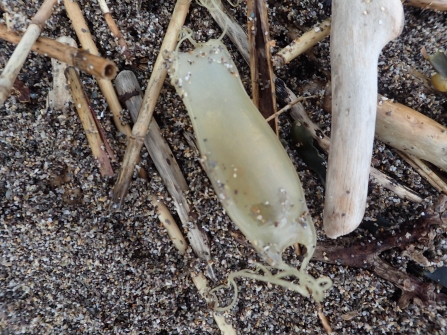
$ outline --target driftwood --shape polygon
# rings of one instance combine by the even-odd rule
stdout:
[[[370,237],[358,238],[343,238],[338,240],[336,245],[327,242],[318,244],[312,259],[327,263],[360,268],[368,270],[380,277],[389,281],[403,291],[398,303],[401,308],[406,307],[413,299],[426,305],[431,304],[447,303],[447,294],[439,292],[434,282],[423,282],[414,276],[396,269],[380,257],[381,252],[394,248],[398,248],[404,251],[408,248],[413,248],[415,242],[423,243],[425,249],[433,248],[433,240],[437,234],[435,230],[441,228],[445,230],[447,226],[447,196],[442,195],[435,206],[427,211],[427,214],[415,222],[405,223],[398,229],[379,233],[372,241]]]
[[[405,0],[405,5],[410,6],[417,7],[425,9],[429,9],[443,11],[447,11],[447,0]]]
[[[374,129],[377,99],[377,68],[379,53],[388,42],[400,35],[403,28],[404,15],[401,0],[355,1],[341,1],[333,1],[332,8],[331,53],[332,100],[331,147],[329,154],[325,194],[324,217],[323,222],[326,235],[332,239],[352,232],[360,223],[365,211],[370,167],[374,137]]]
[[[67,67],[65,74],[71,91],[72,97],[88,140],[88,142],[92,150],[93,155],[98,161],[100,172],[102,176],[113,176],[114,173],[107,153],[103,148],[106,141],[102,139],[97,120],[95,120],[91,112],[89,102],[83,88],[82,84],[74,67]]]
[[[247,0],[247,20],[248,34],[250,49],[250,64],[252,91],[252,101],[262,115],[267,119],[276,113],[276,99],[274,81],[274,77],[272,65],[270,47],[271,49],[270,40],[267,7],[265,1],[261,0]],[[275,133],[278,135],[278,130],[277,117],[267,121]]]
[[[32,46],[31,50],[41,55],[50,57],[59,61],[78,68],[82,71],[93,75],[100,78],[109,79],[113,79],[116,75],[118,68],[112,61],[93,55],[86,51],[63,43],[58,40],[57,41],[40,36]],[[15,44],[19,44],[22,38],[22,34],[8,31],[6,26],[4,24],[0,24],[0,39],[2,39]]]
[[[21,40],[14,51],[2,72],[0,76],[0,105],[1,107],[9,95],[12,87],[30,51],[32,46],[39,36],[44,27],[46,22],[53,12],[53,7],[57,4],[57,0],[45,0],[31,21],[31,22]]]
[[[111,193],[111,201],[114,207],[118,209],[120,208],[128,191],[134,168],[139,157],[140,151],[142,147],[144,137],[148,130],[151,119],[165,78],[166,78],[167,70],[163,64],[164,60],[162,54],[165,51],[173,51],[177,43],[177,39],[182,27],[189,9],[190,1],[178,0],[175,6],[170,23],[168,27],[158,56],[143,99],[137,122],[135,123],[131,134],[128,138],[128,144],[119,175]],[[70,2],[70,0],[65,0],[65,2]]]

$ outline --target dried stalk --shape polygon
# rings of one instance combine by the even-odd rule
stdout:
[[[283,107],[282,109],[273,115],[266,119],[267,122],[274,118],[276,118],[280,115],[287,111],[296,104],[304,100],[311,98],[316,98],[319,96],[313,95],[315,96],[298,97],[297,99]]]
[[[112,33],[112,37],[113,36],[118,39],[118,44],[123,55],[126,59],[126,60],[130,61],[134,58],[133,57],[128,48],[128,46],[124,38],[116,24],[113,18],[107,5],[105,0],[98,0],[101,10],[105,18],[107,24]]]
[[[6,65],[0,77],[0,106],[2,106],[9,95],[14,82],[24,63],[35,41],[36,41],[44,27],[46,22],[53,12],[53,7],[57,4],[57,0],[45,0],[32,20],[21,40],[21,41],[17,46]]]
[[[307,128],[312,136],[317,142],[320,147],[327,153],[329,152],[330,140],[321,130],[318,126],[314,124],[305,111],[303,106],[299,103],[292,107],[291,117],[303,121],[303,125]],[[404,186],[400,185],[394,180],[371,166],[370,171],[370,175],[375,178],[380,185],[387,189],[391,190],[397,194],[400,198],[407,199],[414,202],[420,202],[423,200],[414,191]],[[296,96],[287,88],[282,80],[276,77],[276,84],[278,99],[288,103],[295,100]]]
[[[39,37],[33,45],[32,44],[31,50],[41,55],[50,57],[59,61],[78,68],[82,71],[93,75],[100,78],[109,79],[113,79],[116,75],[118,69],[112,61],[93,55],[88,52],[45,37]],[[22,35],[8,30],[4,24],[0,24],[0,39],[16,44],[21,43]]]
[[[62,62],[52,57],[51,62],[52,66],[53,84],[53,90],[49,91],[48,94],[46,104],[47,109],[51,108],[52,109],[60,110],[64,111],[68,108],[68,104],[71,99],[70,91],[66,84],[65,71],[68,65],[64,62]],[[58,42],[77,49],[77,45],[74,39],[66,36],[63,36],[57,39]]]
[[[443,11],[447,11],[447,0],[406,0],[404,3],[405,5],[410,6],[417,7],[425,9],[429,9]]]
[[[88,99],[83,89],[82,84],[78,76],[75,68],[70,66],[66,69],[65,73],[72,95],[78,113],[94,157],[98,160],[100,172],[102,176],[113,176],[114,173],[108,156],[106,152],[103,148],[103,141],[93,116],[90,111]]]
[[[175,6],[173,14],[165,36],[151,76],[145,93],[137,121],[134,125],[131,136],[128,139],[128,144],[120,173],[112,191],[111,200],[114,207],[120,208],[127,193],[135,165],[138,159],[140,151],[152,117],[158,98],[161,88],[166,77],[167,71],[163,64],[164,60],[162,54],[165,51],[173,51],[177,43],[177,39],[182,27],[189,9],[190,0],[178,0]],[[65,0],[66,3],[71,0]]]
[[[439,192],[447,194],[447,184],[428,166],[421,160],[413,156],[397,150],[397,153],[409,164],[424,178]]]
[[[92,37],[87,24],[77,3],[70,0],[64,0],[64,6],[75,30],[77,36],[83,48],[84,49],[95,55],[99,55],[98,50],[92,39]],[[107,79],[96,78],[99,86],[106,100],[113,115],[113,118],[115,125],[120,132],[128,136],[131,134],[131,128],[127,125],[123,125],[120,119],[122,108],[115,92],[111,81]]]
[[[277,118],[269,118],[277,112],[273,69],[271,60],[269,27],[266,3],[261,0],[247,0],[247,24],[249,33],[250,57],[251,82],[252,86],[252,100],[254,104],[267,121],[275,133],[278,135],[278,129]]]
[[[152,201],[156,208],[158,216],[160,221],[167,230],[168,234],[177,250],[183,255],[185,254],[187,248],[187,244],[179,228],[168,209],[155,195],[151,195]]]
[[[212,305],[215,303],[208,293],[210,289],[208,285],[207,280],[202,273],[197,274],[191,271],[191,277],[194,283],[200,294],[206,301],[208,305]],[[236,331],[231,324],[226,323],[225,317],[217,312],[213,312],[213,316],[217,324],[223,335],[236,335]]]
[[[283,49],[278,52],[273,58],[273,62],[276,67],[281,67],[289,63],[294,59],[312,47],[325,38],[330,35],[331,27],[331,19],[328,19],[317,25],[287,46]]]

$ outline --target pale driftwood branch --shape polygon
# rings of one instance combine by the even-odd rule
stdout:
[[[93,41],[92,37],[87,24],[77,3],[70,0],[64,0],[64,5],[77,36],[83,48],[92,54],[99,56],[99,53],[97,48]],[[113,118],[115,125],[119,131],[129,137],[131,133],[131,128],[127,125],[123,125],[120,119],[122,108],[110,80],[106,79],[96,78],[99,86],[113,115]],[[132,170],[133,171],[133,165]]]
[[[447,158],[445,150],[445,144],[447,140],[447,128],[426,116],[410,108],[398,103],[393,102],[382,97],[381,96],[377,108],[376,137],[383,142],[405,153],[410,154],[431,163],[444,170],[447,170]]]
[[[17,46],[6,65],[0,77],[0,106],[2,106],[9,95],[14,82],[24,63],[34,43],[37,39],[43,29],[46,22],[53,12],[53,7],[57,4],[57,0],[45,0],[32,20],[21,40],[21,41]]]
[[[303,105],[299,103],[291,107],[291,114],[292,118],[301,120],[303,124],[309,131],[320,147],[322,149],[327,153],[330,151],[330,140],[328,136],[324,135],[323,131],[318,126],[314,124],[305,111]],[[370,175],[375,178],[377,182],[385,188],[395,192],[400,198],[409,200],[417,203],[422,202],[422,198],[417,195],[413,190],[399,184],[394,180],[373,167],[370,167]],[[289,103],[297,98],[292,91],[286,87],[284,82],[280,79],[276,77],[276,88],[278,100]]]
[[[421,160],[411,155],[405,153],[401,151],[397,150],[397,153],[409,164],[424,178],[439,192],[447,194],[447,184],[428,166]]]
[[[191,272],[191,277],[195,285],[198,290],[200,295],[204,298],[208,305],[212,305],[216,302],[210,297],[208,293],[210,289],[208,285],[207,280],[202,273],[197,273]],[[232,325],[227,323],[224,316],[219,314],[218,312],[213,312],[213,316],[217,324],[223,335],[236,335],[236,332]]]
[[[89,103],[82,86],[82,84],[78,76],[75,68],[70,66],[66,69],[65,74],[70,88],[74,103],[76,107],[88,141],[94,157],[98,160],[100,172],[102,176],[113,176],[114,172],[111,166],[109,158],[106,152],[103,148],[104,144],[93,116],[90,111]]]
[[[447,0],[405,0],[404,4],[408,6],[419,7],[419,8],[436,10],[443,11],[447,11]]]
[[[330,35],[331,29],[331,19],[328,19],[317,25],[297,39],[281,50],[273,57],[273,62],[276,67],[280,67],[291,62],[294,59],[321,41],[325,38]]]
[[[113,36],[118,39],[118,44],[123,55],[128,61],[131,61],[133,57],[128,48],[127,42],[125,40],[121,32],[117,26],[114,19],[113,18],[107,5],[105,0],[98,0],[101,10],[105,18],[107,24],[112,33]]]
[[[401,0],[377,0],[372,2],[352,1],[334,1],[332,5],[331,58],[332,93],[331,148],[329,153],[326,180],[324,212],[323,219],[324,231],[328,237],[335,238],[352,232],[362,221],[366,207],[369,173],[372,155],[377,98],[377,68],[379,53],[388,42],[400,35],[403,28],[404,16]]]
[[[143,144],[144,137],[147,133],[163,82],[166,77],[167,71],[163,64],[164,61],[162,53],[166,51],[173,51],[177,43],[177,39],[182,27],[189,9],[190,0],[177,0],[171,20],[161,46],[159,54],[155,63],[154,68],[147,87],[137,121],[134,125],[131,136],[128,139],[128,144],[122,165],[120,173],[111,193],[111,199],[112,203],[115,208],[120,208],[130,185],[131,178]],[[67,3],[71,0],[65,0]]]
[[[88,52],[48,38],[43,37],[39,37],[33,45],[32,44],[31,50],[41,55],[50,57],[59,61],[78,68],[82,71],[93,75],[100,78],[113,79],[116,75],[118,69],[113,61],[99,57]],[[17,44],[21,41],[22,35],[8,30],[4,24],[0,24],[0,39],[2,39],[12,43]]]
[[[173,199],[175,207],[184,228],[188,233],[188,240],[196,255],[207,262],[211,260],[208,239],[206,235],[201,233],[193,216],[184,193],[188,191],[188,185],[169,146],[162,136],[158,125],[153,118],[148,131],[144,139],[144,143],[169,193]],[[142,103],[141,90],[136,77],[134,73],[126,70],[119,73],[115,81],[115,85],[121,101],[125,104],[131,115],[133,122],[136,121]],[[212,269],[208,270],[212,273]]]
[[[50,91],[48,93],[46,104],[47,109],[51,108],[52,109],[60,110],[64,111],[68,108],[68,104],[71,99],[71,97],[69,89],[66,85],[67,81],[65,77],[65,70],[69,64],[60,61],[52,57],[51,61],[52,67],[53,85],[53,89]],[[63,36],[57,39],[58,42],[77,49],[77,45],[74,39],[66,36]]]

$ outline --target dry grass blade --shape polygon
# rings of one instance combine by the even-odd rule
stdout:
[[[167,71],[163,64],[164,60],[162,54],[165,51],[173,51],[177,43],[177,39],[182,27],[189,9],[190,1],[186,0],[178,0],[174,9],[171,20],[166,33],[158,56],[144,96],[138,119],[132,130],[132,134],[128,139],[128,144],[120,173],[112,191],[111,198],[112,203],[115,208],[120,208],[129,187],[134,168],[139,156],[141,148],[144,142],[144,138],[148,130],[161,88],[166,77]]]
[[[112,61],[93,55],[88,52],[45,37],[39,37],[33,45],[32,44],[31,50],[36,52],[40,55],[47,56],[57,60],[79,68],[82,71],[93,75],[100,78],[109,79],[113,79],[116,75],[118,69]],[[0,23],[0,39],[2,39],[15,44],[19,44],[22,38],[21,34],[10,31],[8,31],[6,25]]]
[[[57,0],[45,0],[44,2],[32,20],[21,40],[14,51],[0,76],[0,105],[1,107],[8,97],[15,80],[23,65],[34,43],[37,39],[43,29],[46,22],[53,12],[53,7],[57,4]]]
[[[305,33],[300,37],[278,52],[273,58],[274,66],[279,67],[284,66],[303,53],[311,48],[319,42],[325,38],[330,35],[331,27],[331,18],[314,27],[309,31]]]
[[[65,8],[75,30],[78,38],[83,48],[84,49],[95,55],[99,55],[98,49],[94,43],[87,24],[77,3],[70,0],[65,0],[64,3]],[[120,132],[129,136],[131,133],[131,128],[127,125],[123,125],[120,119],[122,108],[117,97],[112,84],[110,80],[106,79],[96,78],[99,86],[106,100],[113,115],[115,125]]]
[[[278,131],[277,118],[269,118],[276,113],[276,100],[274,80],[271,58],[270,47],[271,49],[267,8],[265,2],[261,0],[249,0],[247,3],[247,23],[249,34],[248,34],[250,49],[250,62],[252,93],[252,101],[261,113],[267,120],[274,132],[278,135]]]
[[[424,178],[439,192],[441,192],[447,195],[447,184],[426,164],[421,160],[411,155],[405,153],[401,151],[397,150],[397,153],[409,164]]]
[[[125,60],[131,61],[133,57],[123,36],[121,32],[117,26],[111,14],[108,6],[107,5],[105,0],[98,0],[101,10],[105,18],[107,24],[112,33],[113,36],[117,38],[119,47],[122,52],[123,56],[127,59]]]
[[[89,103],[78,76],[75,67],[68,67],[65,72],[75,105],[85,132],[94,157],[98,160],[100,172],[102,176],[113,176],[114,173],[107,155],[106,151],[103,150],[103,142],[94,117],[91,113]]]

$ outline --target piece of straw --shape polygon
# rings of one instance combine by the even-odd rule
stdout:
[[[111,166],[109,158],[105,150],[103,149],[104,143],[102,139],[96,123],[89,107],[89,103],[83,88],[82,84],[74,67],[70,66],[64,71],[71,91],[72,97],[85,132],[94,157],[98,160],[100,172],[102,176],[113,176],[114,172]]]
[[[42,31],[46,22],[53,12],[53,7],[57,4],[57,0],[45,0],[32,20],[21,40],[14,51],[0,76],[0,106],[2,106],[9,95],[12,87],[30,51],[32,46]]]
[[[317,25],[310,30],[281,50],[273,57],[273,62],[276,67],[280,67],[291,62],[294,59],[312,47],[325,38],[330,35],[331,27],[331,19],[328,19]]]
[[[112,61],[93,55],[86,51],[48,38],[43,37],[39,37],[33,45],[32,44],[31,50],[38,53],[40,55],[50,57],[59,61],[78,68],[82,71],[93,75],[100,78],[109,79],[113,79],[116,75],[118,68]],[[4,24],[0,24],[0,39],[16,44],[21,43],[22,35],[8,30]]]
[[[206,301],[210,305],[217,303],[208,295],[209,289],[208,282],[203,273],[197,273],[191,272],[191,277],[194,283],[200,294]],[[236,332],[232,325],[227,323],[224,316],[216,312],[213,312],[213,316],[217,324],[223,335],[236,335]]]
[[[124,38],[116,24],[111,14],[108,6],[107,5],[105,0],[98,0],[101,10],[105,18],[107,24],[112,33],[112,37],[113,36],[118,39],[118,44],[123,55],[128,61],[131,61],[133,57]]]
[[[405,2],[403,2],[404,5],[422,8],[425,9],[437,10],[442,11],[447,11],[447,0],[405,0]]]
[[[426,164],[421,160],[416,157],[398,150],[397,149],[397,153],[409,164],[424,178],[439,192],[447,194],[447,184]]]
[[[68,16],[72,22],[73,27],[80,42],[83,48],[92,54],[99,56],[99,52],[93,40],[87,24],[77,3],[70,0],[64,0],[64,5]],[[120,132],[128,136],[131,134],[131,129],[129,125],[123,125],[120,120],[122,108],[116,94],[111,81],[107,79],[96,78],[99,86],[113,115],[113,118],[115,125]]]
[[[166,51],[173,51],[177,43],[177,39],[182,27],[189,9],[190,0],[177,0],[171,20],[161,46],[159,54],[155,63],[154,68],[147,87],[137,121],[132,130],[132,134],[128,139],[128,144],[120,173],[112,191],[111,197],[112,203],[115,208],[120,208],[127,193],[130,183],[135,165],[137,161],[155,108],[161,88],[166,77],[167,71],[164,65],[164,61],[162,53]],[[71,0],[65,0],[66,3]]]

